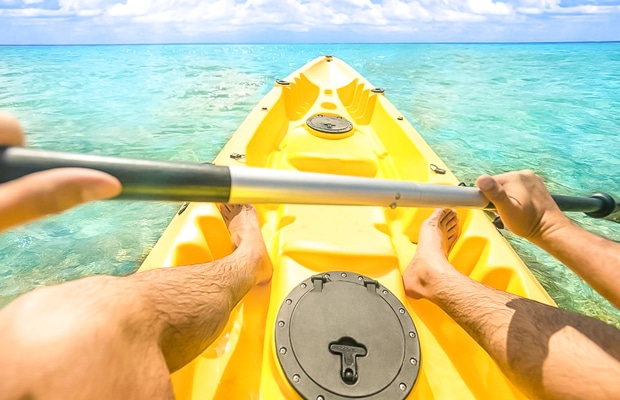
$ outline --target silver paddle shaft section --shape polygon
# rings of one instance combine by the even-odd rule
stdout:
[[[283,203],[290,204],[344,205],[396,207],[449,207],[488,208],[489,203],[476,188],[407,182],[305,172],[258,169],[242,167],[229,167],[231,176],[231,189],[229,202],[234,203],[279,204]]]

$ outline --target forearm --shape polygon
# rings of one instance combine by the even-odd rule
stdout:
[[[620,309],[620,244],[598,236],[576,226],[571,223],[568,223],[533,242],[559,260],[576,273],[604,297]]]
[[[468,332],[496,361],[503,372],[525,392],[532,397],[547,398],[611,398],[620,377],[620,331],[597,320],[489,288],[459,274],[440,282],[431,301],[437,304]]]
[[[507,228],[516,234],[533,242],[561,261],[584,279],[596,290],[613,303],[616,307],[620,306],[620,245],[587,232],[576,226],[562,213],[547,190],[542,180],[531,171],[521,171],[502,174],[494,177],[482,176],[477,180],[477,184],[486,198],[494,203]]]

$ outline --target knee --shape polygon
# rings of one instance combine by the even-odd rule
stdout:
[[[0,367],[0,379],[3,383],[0,387],[5,391],[18,393],[41,385],[45,386],[55,381],[61,373],[71,367],[70,363],[75,362],[80,355],[79,347],[83,345],[84,337],[78,334],[75,328],[75,324],[78,319],[73,315],[65,313],[60,309],[55,308],[58,304],[53,292],[46,289],[39,289],[22,296],[5,307],[0,313],[0,324],[3,328],[0,332],[0,352],[2,356],[3,365],[10,366],[10,370]]]
[[[88,289],[107,284],[111,277],[94,277],[89,279],[94,282],[78,283],[72,282],[67,284],[35,290],[24,295],[9,304],[0,313],[0,325],[6,328],[0,332],[0,346],[24,347],[20,350],[31,353],[39,348],[54,346],[67,346],[74,347],[79,346],[90,340],[94,340],[95,335],[99,341],[110,333],[108,327],[115,317],[114,313],[109,306],[109,300],[100,297],[97,291]]]
[[[38,390],[48,394],[50,388],[71,387],[81,387],[85,392],[100,393],[113,390],[111,381],[125,389],[134,384],[133,374],[140,370],[139,364],[143,359],[134,355],[143,354],[158,350],[155,345],[145,348],[148,344],[131,337],[134,330],[130,316],[138,310],[129,306],[134,297],[121,295],[126,290],[109,277],[96,277],[81,282],[36,290],[20,297],[0,311],[0,352],[2,360],[0,364],[0,393],[29,393]],[[165,364],[161,361],[159,370],[166,376]]]
[[[55,341],[72,332],[76,319],[74,313],[67,313],[66,309],[70,308],[68,304],[64,304],[46,288],[36,290],[22,296],[7,306],[0,315],[0,324],[6,327],[0,335],[4,339],[3,344],[5,345],[21,347],[21,343],[26,348],[36,348],[37,344],[46,345],[53,345]]]
[[[115,282],[115,278],[101,276],[52,287],[35,290],[19,298],[0,311],[0,353],[3,357],[23,366],[44,365],[59,367],[66,366],[73,368],[83,364],[88,357],[95,363],[98,359],[105,359],[137,342],[145,343],[134,336],[139,329],[133,326],[133,315],[139,312],[138,305],[130,306],[132,297],[121,293],[128,292]]]

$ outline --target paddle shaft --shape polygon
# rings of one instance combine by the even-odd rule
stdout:
[[[0,147],[0,183],[7,182],[32,173],[57,168],[75,167],[99,170],[117,177],[123,185],[122,192],[116,199],[176,201],[219,202],[269,204],[366,205],[392,207],[459,207],[489,209],[495,209],[476,188],[452,186],[294,171],[285,171],[247,167],[228,167],[209,164],[166,162],[44,151],[13,147]],[[563,211],[580,211],[596,217],[603,217],[617,210],[615,202],[609,195],[596,194],[589,198],[553,195],[555,200]]]

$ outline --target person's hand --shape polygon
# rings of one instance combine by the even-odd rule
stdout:
[[[535,243],[546,238],[551,233],[569,223],[568,218],[564,216],[547,190],[541,178],[531,171],[519,171],[493,176],[483,175],[477,179],[476,184],[486,198],[495,205],[504,225],[514,233]]]
[[[120,193],[121,184],[115,177],[99,171],[77,168],[63,168],[34,173],[26,176],[0,185],[0,231],[16,225],[48,215],[60,212],[85,202],[113,197]],[[24,132],[16,119],[6,114],[0,113],[0,146],[20,146],[24,144]]]

